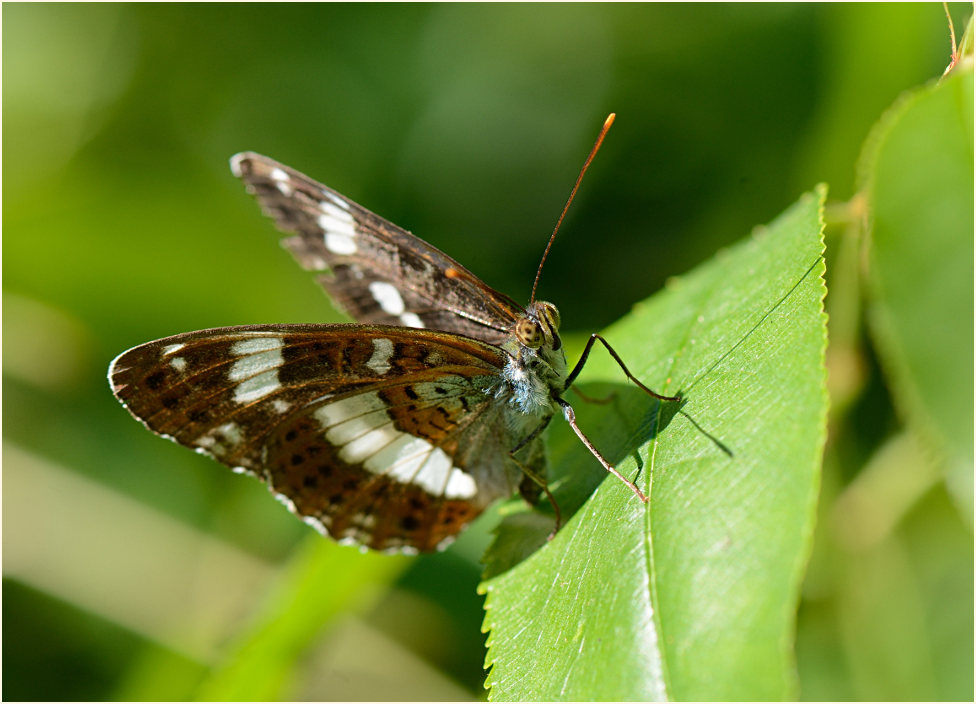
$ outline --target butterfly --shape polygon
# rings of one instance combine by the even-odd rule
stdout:
[[[525,307],[491,288],[446,254],[304,174],[259,154],[248,152],[231,157],[231,169],[287,238],[281,241],[304,269],[314,272],[326,293],[358,323],[246,325],[189,332],[143,344],[120,354],[111,364],[108,377],[115,397],[150,430],[262,480],[293,513],[338,542],[384,551],[417,552],[442,548],[490,504],[517,491],[533,505],[544,492],[554,507],[559,528],[559,509],[547,485],[543,432],[554,415],[561,412],[593,455],[645,502],[644,494],[605,459],[577,426],[573,409],[563,396],[578,375],[595,341],[602,341],[632,381],[655,398],[677,400],[654,393],[632,376],[603,337],[592,335],[578,364],[570,371],[559,334],[560,316],[554,304],[533,300]],[[613,118],[612,114],[591,154],[591,160]]]

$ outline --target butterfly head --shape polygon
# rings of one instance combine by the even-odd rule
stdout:
[[[560,316],[555,306],[551,303],[539,301],[529,305],[525,315],[516,322],[515,333],[518,342],[525,347],[536,350],[544,346],[554,351],[561,349],[561,341],[558,334],[558,330],[560,323]]]
[[[538,425],[538,415],[552,414],[552,391],[562,391],[566,374],[566,363],[565,354],[558,332],[561,317],[553,304],[539,301],[530,304],[523,315],[516,320],[512,340],[504,348],[512,355],[503,372],[513,402],[532,424]]]

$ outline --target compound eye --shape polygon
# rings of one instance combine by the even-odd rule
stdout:
[[[556,307],[550,303],[543,303],[543,314],[554,332],[558,330],[561,322],[559,313]]]
[[[527,318],[521,318],[517,323],[515,330],[516,337],[521,344],[531,349],[538,349],[543,343],[543,335],[539,324]]]

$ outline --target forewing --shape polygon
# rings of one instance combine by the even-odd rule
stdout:
[[[118,356],[108,372],[114,395],[150,430],[263,479],[293,511],[335,538],[379,549],[431,550],[443,544],[496,498],[512,493],[519,480],[518,472],[503,450],[509,441],[490,387],[504,361],[502,351],[472,339],[430,331],[420,334],[401,327],[349,325],[275,325],[223,328],[183,334],[141,345]]]
[[[281,231],[294,235],[282,241],[304,269],[321,273],[317,278],[336,304],[359,322],[445,330],[499,345],[509,336],[512,324],[523,310],[507,296],[493,290],[454,260],[422,240],[297,171],[261,155],[249,152],[232,157],[231,168]]]

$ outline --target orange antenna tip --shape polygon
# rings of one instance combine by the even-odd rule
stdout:
[[[584,175],[595,155],[599,149],[607,132],[615,119],[615,113],[610,113],[603,125],[597,139],[588,156],[579,174],[569,197],[557,221],[554,229],[549,239],[538,268],[531,292],[530,303],[534,303],[536,291],[543,266],[550,250],[554,239],[565,216],[575,196]]]

